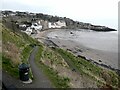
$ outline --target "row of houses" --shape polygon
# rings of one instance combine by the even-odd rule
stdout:
[[[25,32],[29,35],[32,34],[37,34],[38,32],[38,31],[42,30],[42,25],[36,24],[38,23],[33,23],[29,28],[28,26]]]
[[[1,12],[0,16],[4,18],[11,16],[9,17],[12,18],[10,17],[14,18],[15,16],[15,20],[18,27],[19,24],[19,29],[27,33],[28,34],[37,33],[39,31],[51,28],[59,28],[66,27],[66,25],[65,21],[61,19],[61,20],[55,22],[51,22],[46,20],[40,19],[42,16],[38,18],[36,17],[36,13],[23,12],[17,11],[15,12],[7,10],[5,11],[1,11]],[[50,19],[50,16],[49,17]],[[23,20],[24,19],[26,20]]]
[[[42,28],[43,28],[41,23],[39,22],[34,22],[33,24],[32,22],[30,26],[29,26],[25,24],[20,24],[19,27],[20,29],[29,35],[32,34],[37,34],[37,32],[42,30]]]
[[[50,22],[42,20],[39,20],[31,24],[31,26],[28,26],[24,24],[19,25],[20,28],[24,28],[25,29],[24,32],[25,32],[29,35],[32,34],[36,34],[40,31],[45,29],[54,28],[59,28],[66,27],[66,25],[65,21],[64,21]]]

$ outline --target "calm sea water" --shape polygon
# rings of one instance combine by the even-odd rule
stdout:
[[[117,31],[111,32],[100,32],[92,31],[88,30],[90,31],[78,30],[59,30],[52,32],[48,34],[48,37],[55,38],[57,38],[67,40],[71,40],[76,41],[76,42],[81,44],[87,47],[94,49],[107,51],[112,52],[118,52],[118,33]]]

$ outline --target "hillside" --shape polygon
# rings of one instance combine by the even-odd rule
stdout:
[[[3,43],[2,41],[3,46],[2,59],[2,66],[4,71],[5,71],[13,77],[18,79],[19,75],[18,70],[18,65],[22,62],[30,64],[29,63],[28,58],[33,49],[35,45],[38,47],[37,52],[35,56],[35,62],[38,68],[43,70],[44,73],[49,79],[55,87],[60,88],[70,88],[68,87],[75,88],[89,88],[87,87],[94,88],[118,88],[119,82],[119,77],[116,72],[106,69],[99,67],[90,62],[89,62],[82,58],[78,57],[76,57],[71,53],[62,49],[55,47],[48,47],[42,43],[41,43],[22,32],[17,30],[14,28],[16,30],[12,30],[12,28],[8,28],[7,24],[0,24],[2,27],[2,37]],[[33,77],[33,81],[34,79],[36,77]]]
[[[23,62],[25,63],[29,62],[27,60],[29,56],[30,52],[31,51],[33,47],[32,48],[32,44],[36,43],[36,41],[32,39],[32,38],[27,35],[23,33],[11,32],[13,31],[7,28],[2,24],[1,23],[2,29],[2,47],[3,45],[2,52],[2,62],[3,70],[9,71],[8,72],[8,73],[14,76],[18,77],[18,65]]]
[[[42,29],[47,29],[49,28],[47,24],[50,23],[54,23],[60,21],[64,21],[66,24],[66,26],[61,28],[70,29],[83,29],[87,30],[102,31],[117,31],[114,29],[110,28],[106,26],[94,25],[90,23],[86,23],[78,21],[75,21],[71,19],[66,17],[62,17],[50,15],[41,13],[37,13],[23,12],[15,11],[17,12],[9,11],[1,11],[2,15],[2,17],[12,17],[14,18],[13,21],[23,23],[25,24],[27,21],[27,25],[28,23],[30,24],[32,22],[36,22],[37,20],[41,20],[45,21],[43,25],[43,26],[47,27]],[[46,22],[48,23],[45,23]]]

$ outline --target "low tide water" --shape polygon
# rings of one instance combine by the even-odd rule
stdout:
[[[57,30],[59,31],[55,31],[48,34],[48,37],[55,38],[57,38],[67,40],[71,40],[76,41],[76,42],[81,44],[87,47],[99,50],[107,51],[112,52],[118,52],[118,33],[117,31],[111,32],[99,32],[88,30],[89,31],[81,30]]]
[[[102,63],[109,65],[114,68],[117,68],[118,70],[118,31],[110,32],[98,32],[90,30],[85,30],[81,29],[79,30],[56,30],[52,32],[47,35],[49,38],[53,38],[58,39],[56,38],[63,40],[68,40],[73,41],[79,44],[88,48],[90,48],[94,50],[92,51],[90,52],[92,53],[86,54],[89,58],[95,59],[97,62],[100,58],[102,61]],[[94,55],[98,54],[99,55],[95,57]]]

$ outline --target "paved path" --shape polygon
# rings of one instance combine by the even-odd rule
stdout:
[[[52,88],[53,86],[52,87],[51,83],[47,77],[43,74],[42,70],[37,67],[34,60],[34,57],[36,54],[38,47],[36,46],[32,52],[29,58],[29,60],[33,74],[34,79],[32,83],[30,84],[23,84],[22,81],[21,81],[18,79],[14,78],[6,73],[5,71],[2,71],[2,80],[4,84],[7,88]]]
[[[35,56],[38,49],[38,46],[36,46],[31,54],[29,58],[29,60],[33,74],[34,79],[33,84],[35,84],[37,89],[37,87],[40,88],[38,87],[47,88],[51,88],[52,87],[50,82],[47,77],[43,74],[42,70],[39,69],[36,65],[34,60],[34,56]]]

